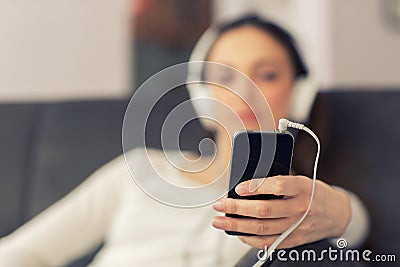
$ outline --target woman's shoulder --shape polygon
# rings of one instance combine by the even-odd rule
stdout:
[[[192,186],[198,185],[186,177],[184,170],[188,167],[187,165],[196,157],[195,153],[190,151],[168,150],[164,150],[153,148],[136,148],[124,154],[126,165],[132,178],[138,183],[148,183],[156,181],[160,178],[172,184],[180,186]]]
[[[165,171],[178,168],[182,163],[195,156],[194,152],[187,151],[169,150],[165,150],[154,148],[143,148],[139,147],[141,148],[136,148],[124,153],[123,155],[118,158],[123,157],[128,168],[131,169],[137,168],[146,170],[147,169],[156,169],[165,170]]]
[[[147,149],[138,147],[123,153],[114,158],[99,168],[96,172],[103,172],[101,173],[110,172],[117,173],[125,172],[132,168],[138,169],[144,169],[154,162],[159,162],[163,161],[163,155],[162,150],[156,149]]]
[[[145,171],[154,167],[154,165],[166,164],[164,154],[161,149],[151,148],[145,148],[139,147],[125,152],[116,159],[118,161],[124,161],[124,163],[129,170],[134,169],[139,169]]]

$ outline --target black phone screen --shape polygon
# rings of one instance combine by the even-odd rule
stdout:
[[[228,197],[240,199],[276,199],[281,198],[284,196],[268,195],[239,196],[235,191],[235,186],[244,181],[252,179],[270,177],[280,175],[288,175],[290,171],[294,141],[293,136],[288,132],[283,133],[271,132],[246,132],[244,136],[240,136],[234,139],[232,151],[230,180]],[[275,151],[272,162],[266,162],[263,164],[265,160],[262,155],[270,155],[273,148],[270,147],[275,145]],[[252,235],[250,234],[233,232],[227,231],[228,234],[235,235]],[[242,153],[242,147],[249,147],[249,153]],[[243,216],[232,214],[225,214],[229,217],[243,217]],[[265,151],[261,154],[261,149]]]

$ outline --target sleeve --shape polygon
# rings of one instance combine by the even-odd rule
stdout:
[[[120,157],[105,165],[94,173],[85,181],[70,193],[8,236],[0,239],[0,266],[16,267],[37,266],[61,266],[83,255],[101,243],[111,223],[114,213],[117,208],[124,190],[131,180],[123,160]]]
[[[367,209],[360,198],[355,194],[338,186],[334,186],[335,189],[340,190],[344,192],[348,195],[350,201],[351,211],[352,213],[350,221],[344,233],[339,237],[330,239],[330,242],[335,245],[336,245],[339,239],[345,239],[347,242],[347,246],[353,248],[360,247],[367,237],[369,232],[370,226],[369,215]]]

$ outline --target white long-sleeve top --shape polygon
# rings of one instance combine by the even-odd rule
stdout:
[[[103,242],[103,246],[90,265],[91,267],[154,266],[223,266],[232,266],[251,248],[237,239],[211,227],[212,217],[217,214],[210,206],[193,209],[180,209],[165,205],[151,198],[138,188],[130,175],[122,155],[94,172],[88,179],[65,197],[8,236],[0,239],[0,266],[14,267],[61,266],[89,252]],[[357,209],[357,218],[353,217],[346,234],[350,233],[346,238],[350,244],[359,242],[366,236],[364,232],[352,237],[352,232],[360,229],[360,223],[367,225],[364,217],[358,214],[365,212],[361,202],[356,198],[351,198],[352,206]],[[143,149],[137,149],[133,152],[135,174],[152,175],[152,168]],[[153,161],[157,161],[162,170],[173,173],[173,168],[158,151],[152,152]],[[182,181],[186,178],[177,175],[173,178]]]

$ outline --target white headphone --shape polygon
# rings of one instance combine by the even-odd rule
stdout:
[[[301,78],[297,78],[293,87],[289,102],[288,118],[295,121],[303,122],[307,122],[316,96],[318,91],[318,88],[313,76],[313,72],[310,66],[311,63],[303,58],[305,64],[309,69],[307,77]],[[189,62],[200,62],[205,61],[208,52],[219,36],[216,24],[212,25],[204,32],[195,45],[189,60]],[[201,64],[189,64],[187,80],[188,82],[187,86],[191,99],[211,98],[207,90],[204,90],[203,84],[195,83],[190,83],[190,81],[201,81],[202,71]],[[200,116],[212,117],[212,111],[208,106],[200,105],[200,102],[192,101],[196,113]],[[209,127],[210,125],[208,120],[200,120],[204,127]],[[299,47],[295,48],[300,55],[304,55]]]

